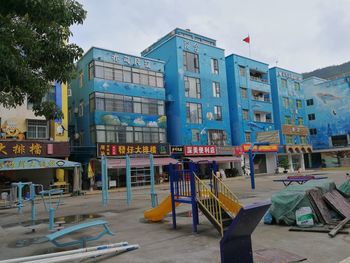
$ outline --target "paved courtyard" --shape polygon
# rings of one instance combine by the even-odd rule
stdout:
[[[126,206],[126,194],[123,190],[111,192],[108,207],[101,207],[101,194],[88,194],[84,196],[63,198],[62,204],[55,216],[67,221],[67,225],[76,223],[87,218],[103,219],[108,221],[115,236],[106,236],[98,241],[90,242],[88,246],[126,241],[130,244],[140,244],[140,249],[122,254],[116,257],[104,258],[99,258],[98,262],[220,262],[220,256],[219,245],[220,235],[203,215],[200,215],[200,224],[198,228],[198,233],[192,233],[192,219],[189,214],[190,206],[182,205],[177,209],[178,215],[178,226],[177,230],[172,229],[171,215],[169,214],[162,223],[147,224],[143,219],[143,211],[150,208],[149,188],[133,190],[133,202],[130,208]],[[267,248],[280,248],[307,258],[305,262],[324,263],[338,262],[345,258],[350,256],[350,235],[338,235],[332,239],[325,233],[288,232],[288,227],[260,223],[252,236],[254,249]],[[48,242],[38,244],[37,240],[48,232],[47,220],[48,216],[40,199],[37,202],[39,227],[35,233],[30,233],[30,229],[25,226],[30,218],[30,204],[26,203],[23,214],[19,215],[16,209],[6,209],[0,210],[0,236],[2,241],[0,245],[0,258],[3,259],[61,251]],[[256,191],[251,191],[249,178],[241,177],[226,179],[227,183],[232,191],[236,193],[242,203],[246,204],[269,199],[274,192],[284,188],[283,183],[274,183],[273,179],[280,178],[284,175],[265,175],[256,177]],[[345,171],[314,171],[309,173],[320,175],[326,175],[338,185],[345,181]],[[156,187],[159,201],[169,194],[168,185],[164,184]]]

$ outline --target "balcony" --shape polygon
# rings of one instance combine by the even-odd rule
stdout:
[[[273,122],[272,119],[272,114],[269,112],[262,112],[254,111],[254,121],[257,122],[267,123],[271,123]]]
[[[266,72],[262,72],[255,70],[250,69],[250,80],[252,81],[261,82],[267,84],[268,82],[268,74]]]
[[[269,102],[271,102],[270,93],[256,90],[252,90],[252,96],[253,100],[267,102],[271,103]]]

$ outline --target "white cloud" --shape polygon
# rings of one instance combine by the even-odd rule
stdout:
[[[348,31],[350,23],[350,17],[346,14],[350,7],[350,2],[346,0],[327,1],[317,0],[305,1],[301,0],[289,1],[269,0],[265,1],[255,0],[248,1],[212,0],[203,1],[197,0],[180,1],[173,0],[123,1],[104,0],[106,1],[80,0],[88,12],[84,25],[71,27],[74,35],[70,40],[83,47],[86,52],[91,46],[96,46],[137,55],[144,49],[176,27],[188,28],[192,31],[217,40],[217,45],[225,50],[226,55],[233,53],[248,56],[248,45],[241,40],[249,33],[251,37],[251,48],[252,58],[268,63],[274,67],[278,60],[278,66],[298,72],[310,71],[324,66],[342,63],[349,60],[350,48],[350,35]]]

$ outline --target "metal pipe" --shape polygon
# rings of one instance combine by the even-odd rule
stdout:
[[[128,242],[119,242],[121,243],[116,243],[91,247],[84,248],[66,251],[53,253],[37,255],[33,256],[17,258],[5,260],[0,261],[0,263],[18,263],[30,261],[37,260],[52,258],[62,256],[70,255],[84,252],[88,252],[93,251],[106,249],[124,246],[128,246]]]
[[[31,262],[32,263],[52,263],[67,262],[71,262],[74,260],[81,259],[85,259],[93,257],[96,257],[109,254],[119,254],[119,253],[131,251],[139,248],[139,247],[138,243],[134,245],[129,245],[120,247],[105,249],[87,252],[83,252],[70,255],[67,255],[56,257],[45,259],[31,261],[27,261],[27,263]]]

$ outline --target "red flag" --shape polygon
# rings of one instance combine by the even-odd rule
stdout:
[[[248,35],[247,37],[243,39],[243,41],[249,44],[250,42],[250,36]]]

